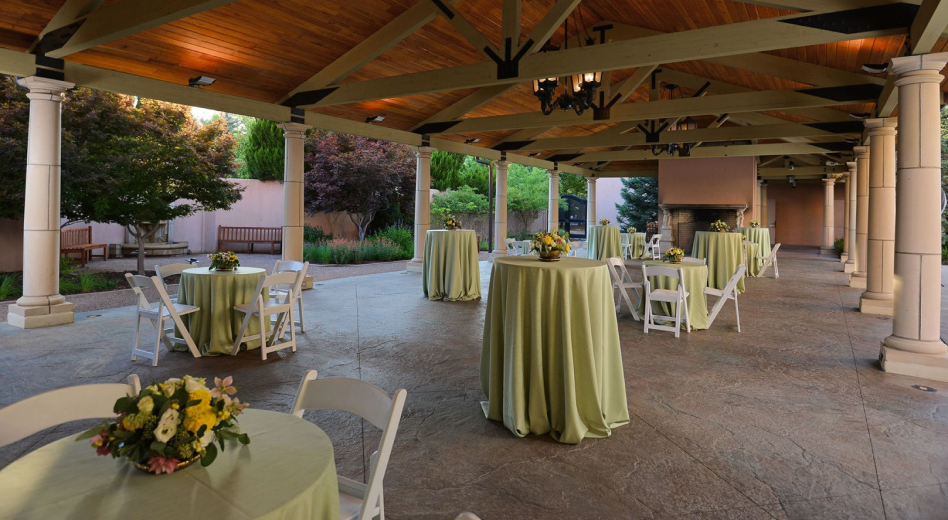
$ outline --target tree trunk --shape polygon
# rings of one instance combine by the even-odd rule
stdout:
[[[136,239],[138,247],[137,256],[137,274],[144,276],[145,274],[145,246],[146,240],[154,236],[159,229],[159,226],[154,226],[152,230],[147,233],[143,232],[140,224],[135,224],[127,227],[131,235]]]

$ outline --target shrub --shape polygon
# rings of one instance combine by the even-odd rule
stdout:
[[[837,256],[841,257],[842,254],[844,249],[844,242],[843,238],[839,238],[834,241],[834,246]]]
[[[86,272],[79,276],[79,285],[81,289],[81,292],[91,292],[109,290],[113,290],[118,286],[116,281],[107,279],[98,274],[90,272]]]
[[[406,253],[399,244],[390,239],[383,237],[374,237],[362,243],[349,239],[335,239],[321,244],[309,245],[304,248],[304,258],[312,264],[354,264],[379,261],[390,261],[410,258],[412,253]]]
[[[79,280],[74,277],[68,276],[70,277],[61,277],[59,284],[59,290],[60,294],[65,295],[76,294],[82,292],[82,287],[80,284]]]
[[[414,237],[413,230],[407,227],[389,226],[378,231],[372,238],[382,238],[390,240],[400,247],[405,254],[410,258],[414,251]]]
[[[22,295],[22,281],[19,274],[15,273],[0,275],[0,301],[12,300],[18,298]]]
[[[318,226],[314,226],[304,225],[304,243],[311,244],[317,244],[332,240],[333,240],[333,235],[324,232],[322,228]]]
[[[532,240],[536,232],[526,230],[522,230],[515,233],[513,232],[508,232],[508,238],[513,238],[516,240]]]

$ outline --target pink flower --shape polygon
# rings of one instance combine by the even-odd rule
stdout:
[[[233,380],[232,376],[228,376],[222,380],[216,377],[214,379],[215,387],[211,391],[212,396],[215,398],[220,398],[225,395],[234,395],[238,390],[232,386]]]
[[[172,457],[167,457],[155,456],[148,461],[149,467],[149,471],[159,475],[163,473],[171,474],[177,469],[177,465],[181,462],[179,459]]]
[[[96,448],[97,455],[101,456],[105,456],[110,454],[110,448],[107,443],[108,437],[104,432],[95,436],[90,439],[90,444]]]

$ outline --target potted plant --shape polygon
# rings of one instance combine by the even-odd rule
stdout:
[[[534,237],[533,241],[531,242],[532,250],[537,252],[541,261],[546,261],[551,262],[559,260],[562,253],[569,253],[570,249],[568,240],[563,236],[555,232],[539,232]]]
[[[460,220],[454,216],[450,216],[445,219],[443,223],[446,230],[456,230],[461,229],[462,225]]]
[[[210,261],[209,270],[226,271],[232,271],[240,266],[239,258],[234,252],[229,251],[225,252],[218,252],[207,256]]]
[[[664,261],[675,264],[679,264],[684,256],[684,252],[681,248],[673,247],[675,248],[670,248],[664,253],[663,258]]]
[[[726,232],[730,230],[728,224],[721,220],[717,220],[711,224],[710,229],[711,231],[722,232]]]

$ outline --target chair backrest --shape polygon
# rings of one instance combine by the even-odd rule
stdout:
[[[707,259],[703,258],[684,257],[681,259],[682,263],[697,264],[706,265],[707,263]]]
[[[342,410],[359,416],[382,430],[381,442],[374,458],[373,456],[359,519],[371,519],[371,513],[377,506],[382,490],[382,484],[407,394],[405,389],[397,390],[391,398],[383,390],[372,384],[351,378],[330,378],[317,380],[317,370],[310,370],[304,376],[291,412],[301,418],[304,410]]]
[[[773,260],[776,256],[777,252],[781,245],[780,243],[777,243],[773,248],[768,258],[768,263],[772,263]]]
[[[155,272],[161,281],[162,285],[166,288],[168,288],[164,278],[175,275],[179,275],[186,269],[194,267],[192,264],[186,263],[175,263],[162,266],[160,265],[155,265]]]
[[[505,238],[504,241],[506,247],[507,255],[510,256],[519,256],[520,252],[516,245],[516,239],[510,238]]]
[[[160,300],[159,306],[167,307],[172,316],[177,316],[169,294],[168,294],[162,281],[158,276],[148,277],[126,273],[126,278],[139,300],[139,308],[146,310],[151,308],[151,304],[144,293],[143,289],[153,289],[157,294]]]
[[[299,297],[302,284],[308,271],[309,262],[303,262],[287,260],[277,260],[271,274],[276,274],[288,272],[297,273],[301,274],[294,283],[289,285],[285,284],[278,284],[277,288],[284,291],[292,287],[296,297]]]
[[[652,259],[660,259],[661,257],[660,243],[661,237],[660,235],[653,235],[650,242],[648,246],[651,251],[652,255]]]
[[[286,299],[280,303],[287,304],[292,304],[297,290],[302,281],[305,276],[305,271],[286,271],[261,277],[254,295],[261,295],[265,292],[269,294],[270,288],[290,288],[287,292]]]
[[[662,276],[670,278],[678,279],[682,278],[680,269],[662,266],[655,266],[643,265],[643,275],[646,277]]]
[[[613,283],[617,286],[621,286],[623,280],[621,274],[619,270],[619,266],[625,266],[621,258],[615,257],[610,257],[606,259],[607,266],[608,266]]]
[[[630,235],[627,233],[620,233],[620,245],[623,247],[627,247],[630,243]]]
[[[140,381],[137,375],[133,374],[128,377],[128,384],[97,384],[76,386],[57,389],[33,396],[14,403],[0,409],[0,447],[22,439],[50,427],[72,421],[115,417],[113,407],[116,400],[129,395],[137,395],[140,391]]]
[[[83,228],[69,229],[61,230],[60,245],[61,248],[86,245],[91,243],[91,226]]]

